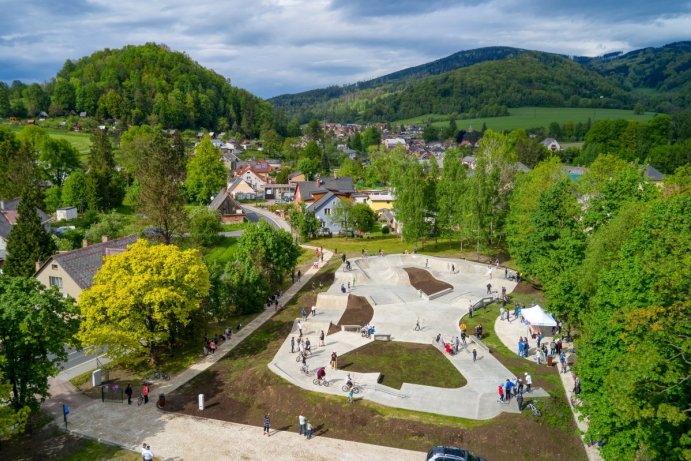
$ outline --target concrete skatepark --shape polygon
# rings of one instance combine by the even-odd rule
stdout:
[[[351,270],[346,272],[344,264],[336,271],[334,283],[317,296],[316,315],[302,322],[304,336],[310,338],[313,353],[306,360],[312,375],[307,376],[302,373],[295,353],[291,353],[290,336],[298,337],[297,319],[291,332],[268,367],[289,382],[308,390],[346,396],[341,389],[346,380],[347,371],[329,369],[330,354],[334,351],[340,356],[371,342],[374,338],[365,338],[357,331],[341,331],[325,336],[325,347],[318,347],[320,331],[328,332],[331,325],[337,325],[346,309],[349,294],[365,297],[373,308],[374,313],[371,323],[376,329],[376,333],[389,335],[392,341],[432,344],[438,333],[448,343],[453,336],[460,336],[459,324],[462,317],[468,314],[469,306],[487,296],[487,282],[492,283],[492,291],[499,290],[503,287],[510,293],[517,283],[504,279],[503,270],[492,270],[491,280],[487,265],[456,259],[439,258],[422,255],[396,255],[374,256],[351,259]],[[516,404],[507,405],[498,401],[497,386],[508,378],[516,378],[482,344],[469,338],[468,346],[455,355],[443,354],[467,380],[467,385],[452,389],[404,383],[400,390],[379,384],[379,373],[351,373],[351,377],[362,389],[358,397],[389,406],[444,415],[483,420],[492,418],[503,412],[518,413]],[[426,269],[434,278],[452,285],[453,289],[429,295],[414,288],[404,268]],[[313,385],[314,371],[322,366],[326,368],[330,387]],[[532,396],[543,397],[548,395],[541,389],[533,389]],[[350,293],[341,293],[341,285],[351,283]],[[477,349],[478,361],[473,363],[471,350]],[[420,320],[421,332],[414,329],[416,320]],[[310,306],[302,306],[309,314]]]

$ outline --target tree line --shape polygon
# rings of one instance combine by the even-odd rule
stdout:
[[[516,169],[517,153],[510,137],[489,131],[482,137],[472,171],[461,165],[458,150],[447,151],[441,172],[433,160],[427,166],[406,157],[403,152],[392,153],[396,201],[394,210],[403,227],[402,238],[413,243],[423,239],[446,238],[458,240],[460,249],[468,247],[506,249],[523,275],[545,291],[548,309],[562,319],[576,340],[577,359],[575,369],[582,383],[582,412],[589,422],[587,441],[605,441],[601,451],[605,459],[682,459],[689,453],[689,350],[691,325],[688,318],[691,271],[691,167],[683,164],[658,187],[647,180],[637,163],[608,153],[599,154],[578,182],[568,177],[558,156],[546,157],[527,173]]]

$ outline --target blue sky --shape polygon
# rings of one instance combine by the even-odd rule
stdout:
[[[263,97],[364,80],[443,57],[461,50],[498,45],[510,46],[569,54],[594,56],[613,51],[624,51],[691,39],[691,1],[648,1],[474,0],[233,0],[229,1],[185,0],[0,0],[0,80],[46,81],[55,75],[66,59],[77,59],[100,49],[149,42],[165,43],[172,49],[186,52],[193,59],[230,79],[232,83]]]

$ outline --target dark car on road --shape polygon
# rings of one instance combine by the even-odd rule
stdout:
[[[483,458],[481,458],[466,450],[460,448],[444,446],[436,446],[429,451],[426,460],[429,461],[488,461]]]

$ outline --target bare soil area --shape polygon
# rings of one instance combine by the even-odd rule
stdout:
[[[439,280],[433,277],[431,273],[425,270],[417,268],[403,268],[408,274],[412,286],[417,289],[420,290],[428,296],[449,288],[454,288],[451,284]]]
[[[337,325],[339,326],[346,325],[363,325],[369,323],[373,317],[374,312],[372,307],[365,297],[353,295],[349,295],[346,309],[342,315]]]

